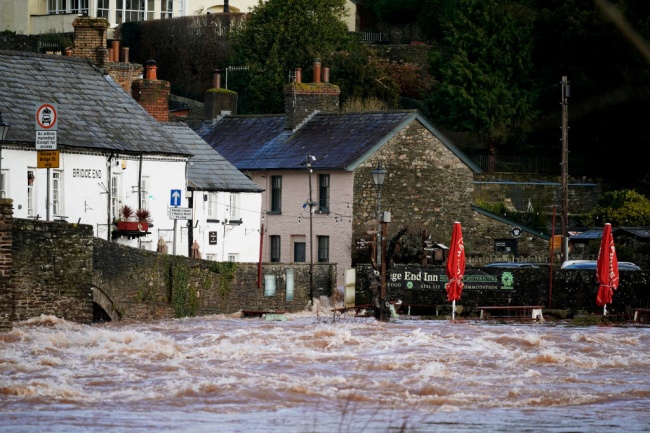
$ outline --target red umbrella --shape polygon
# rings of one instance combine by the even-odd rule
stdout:
[[[455,222],[452,234],[450,250],[446,267],[446,272],[448,279],[446,286],[447,294],[447,300],[452,301],[452,319],[454,319],[456,310],[455,301],[460,299],[463,286],[462,278],[465,271],[465,263],[466,265],[464,246],[460,222]]]
[[[606,305],[612,301],[613,291],[617,289],[619,282],[619,274],[617,257],[610,223],[606,223],[604,229],[598,256],[597,267],[596,272],[599,285],[596,300],[597,306],[603,306],[603,315],[607,314]]]

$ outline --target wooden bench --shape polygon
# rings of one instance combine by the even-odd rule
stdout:
[[[634,313],[634,317],[633,319],[636,323],[637,319],[641,321],[647,321],[648,319],[648,315],[650,315],[650,308],[635,308],[636,309],[633,309]]]
[[[515,306],[509,305],[507,306],[481,306],[477,308],[480,310],[480,319],[487,318],[485,313],[489,313],[489,316],[498,319],[535,320],[543,319],[542,312],[543,306],[536,305],[534,306],[523,305],[525,306]],[[493,313],[504,313],[501,315],[493,316]]]

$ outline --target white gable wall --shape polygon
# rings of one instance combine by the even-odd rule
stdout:
[[[240,193],[218,192],[195,191],[193,201],[194,223],[193,237],[200,245],[201,258],[218,261],[259,262],[260,234],[260,214],[262,195],[258,193]],[[209,214],[210,205],[214,200],[213,213]],[[231,210],[231,203],[239,204],[236,209]],[[233,223],[233,215],[235,220],[241,219],[241,224]]]

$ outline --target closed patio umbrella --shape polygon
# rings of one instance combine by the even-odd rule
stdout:
[[[197,259],[201,259],[200,247],[196,239],[194,241],[191,248],[191,257]]]
[[[161,237],[158,242],[157,247],[157,252],[163,254],[167,254],[167,250],[168,248],[165,240]]]
[[[446,268],[446,272],[448,279],[446,286],[447,294],[447,300],[452,301],[452,319],[455,318],[456,307],[455,302],[460,299],[463,286],[462,278],[464,274],[466,261],[465,256],[464,245],[461,226],[460,222],[455,222],[453,229],[450,248]]]
[[[617,289],[619,282],[619,277],[618,262],[610,223],[606,223],[603,232],[598,256],[596,272],[599,285],[596,300],[597,306],[603,306],[603,315],[607,315],[606,305],[612,302],[613,292]]]

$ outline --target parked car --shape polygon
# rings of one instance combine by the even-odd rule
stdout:
[[[539,267],[537,264],[528,262],[496,262],[485,265],[485,267],[490,268],[506,268],[527,269],[538,269]]]
[[[591,269],[596,270],[597,264],[597,260],[571,260],[563,262],[561,266],[561,270],[580,269]],[[618,261],[618,270],[634,270],[639,271],[642,269],[637,265],[630,262],[624,262]]]

